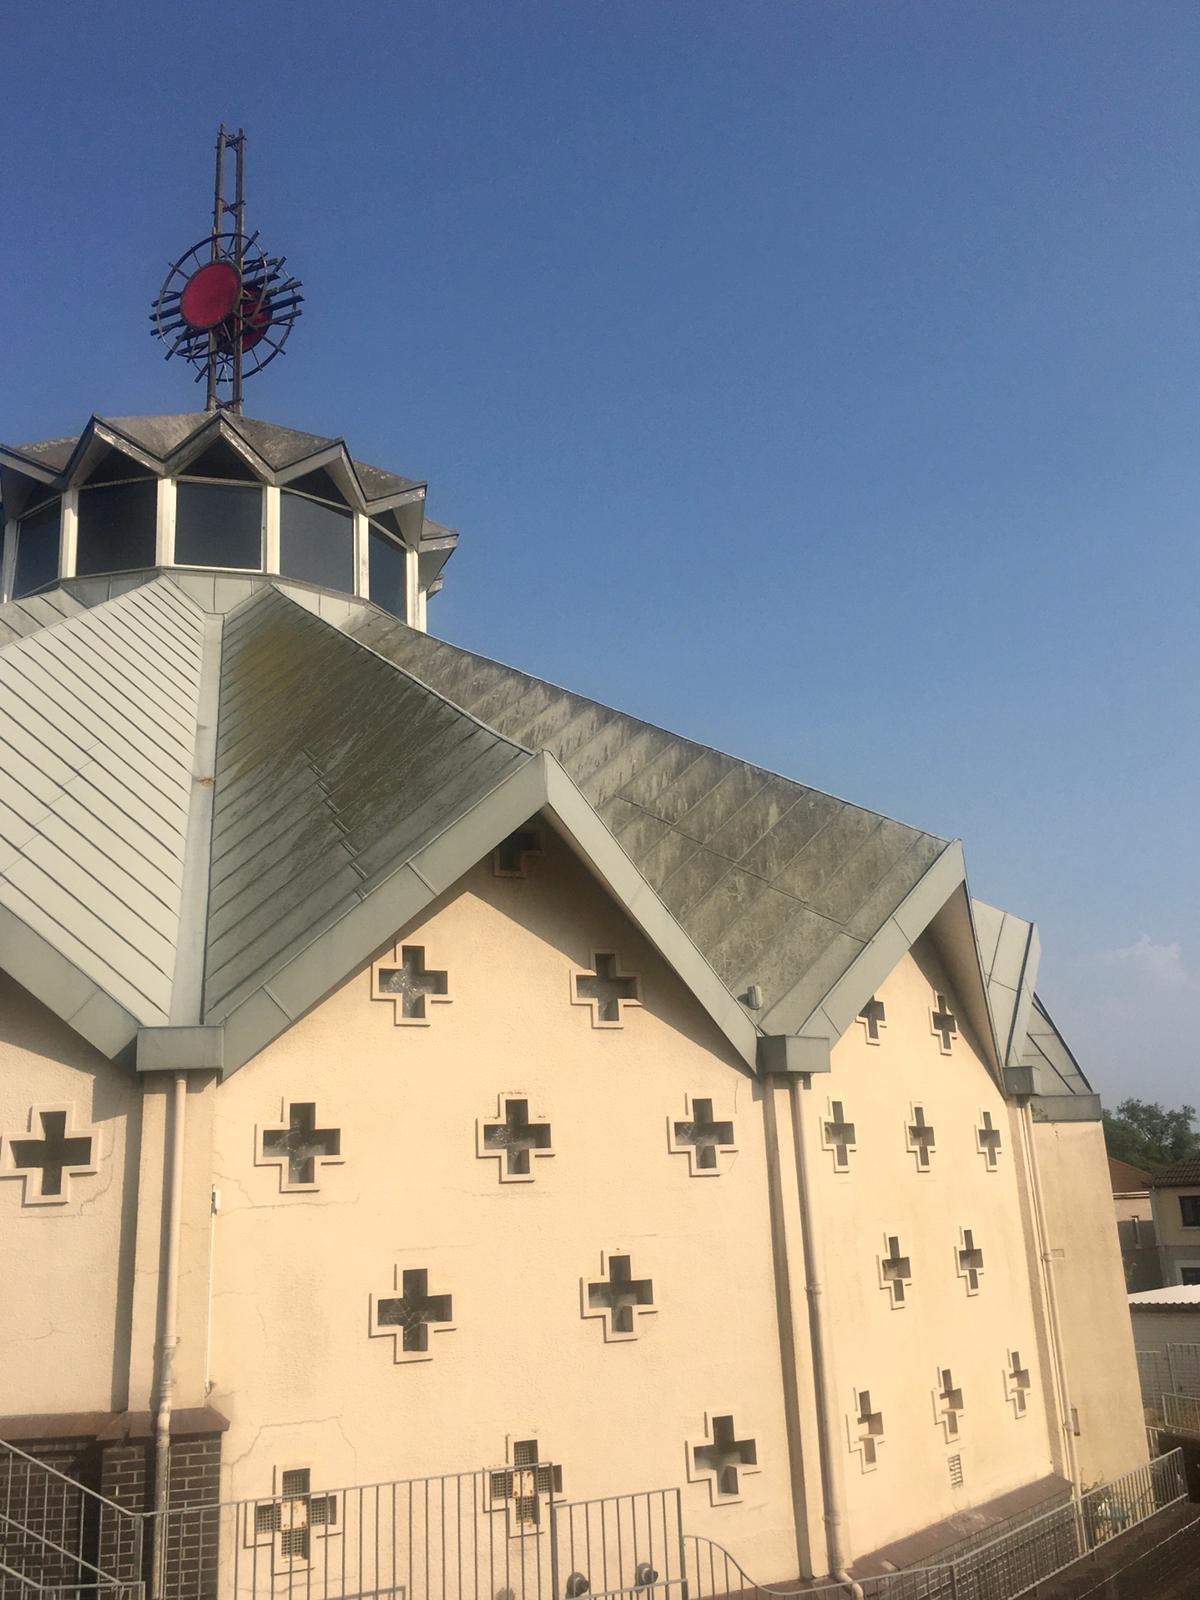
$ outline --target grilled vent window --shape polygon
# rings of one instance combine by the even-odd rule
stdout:
[[[291,1469],[283,1471],[281,1486],[283,1499],[292,1499],[301,1498],[309,1493],[311,1477],[309,1469]]]
[[[86,575],[151,567],[155,564],[156,537],[157,479],[144,480],[82,488],[79,493],[76,573]]]
[[[404,546],[372,526],[369,531],[369,594],[372,601],[386,611],[402,620],[406,620],[407,557]]]
[[[308,1529],[303,1527],[284,1530],[280,1536],[280,1551],[283,1556],[294,1559],[307,1560],[309,1555],[309,1536]]]
[[[350,592],[354,589],[353,516],[348,510],[283,490],[280,497],[280,570],[283,575],[321,586]]]
[[[18,526],[16,564],[12,598],[20,599],[56,581],[59,570],[60,518],[60,502],[54,501],[22,518]]]
[[[961,1455],[956,1454],[948,1457],[948,1467],[951,1486],[957,1488],[963,1485],[964,1479]]]
[[[175,530],[175,560],[178,564],[229,568],[262,569],[263,495],[261,488],[238,485],[181,481],[177,486]]]
[[[260,1534],[267,1534],[279,1531],[281,1524],[281,1509],[278,1502],[271,1503],[261,1503],[256,1506],[255,1519],[256,1532]]]

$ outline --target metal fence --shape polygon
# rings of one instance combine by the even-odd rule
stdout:
[[[1200,1433],[1200,1397],[1177,1394],[1166,1394],[1160,1397],[1160,1410],[1163,1424],[1166,1428],[1180,1431]]]
[[[683,1533],[680,1489],[671,1489],[577,1501],[562,1500],[560,1474],[553,1464],[525,1460],[494,1469],[313,1492],[307,1470],[286,1473],[273,1497],[135,1515],[10,1446],[0,1446],[0,1600],[141,1600],[152,1551],[157,1555],[154,1590],[164,1600],[585,1600],[726,1600],[832,1600],[849,1592],[844,1584],[761,1585],[751,1579],[733,1555],[707,1538]],[[858,1580],[866,1600],[1012,1600],[1186,1495],[1182,1451],[1176,1449],[1112,1482],[939,1563]],[[1200,1400],[1172,1397],[1200,1411]]]
[[[1143,1403],[1147,1408],[1158,1409],[1161,1395],[1173,1395],[1200,1398],[1200,1343],[1167,1343],[1160,1349],[1145,1349],[1136,1352],[1139,1380]]]
[[[572,1502],[557,1498],[558,1470],[550,1463],[529,1464],[311,1493],[307,1483],[288,1485],[274,1498],[172,1510],[164,1514],[157,1544],[164,1554],[163,1589],[170,1600],[436,1600],[545,1600],[637,1592],[647,1600],[683,1599],[683,1557],[680,1492],[675,1489]]]

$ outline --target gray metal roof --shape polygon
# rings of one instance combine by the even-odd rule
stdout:
[[[560,820],[597,873],[688,983],[743,1057],[753,1059],[753,1030],[835,1037],[923,927],[955,924],[962,982],[976,971],[983,1028],[990,1007],[1002,1056],[1034,1065],[1039,1095],[1087,1095],[1087,1083],[1032,989],[1037,957],[1032,924],[966,900],[960,847],[408,628],[366,602],[257,575],[183,573],[80,580],[0,609],[0,964],[107,1053],[119,1056],[142,1030],[169,1025],[223,1031],[229,1066],[247,1059],[359,966],[488,849],[539,809]],[[763,991],[756,1010],[748,1010],[750,985]]]
[[[202,430],[224,425],[238,434],[273,472],[283,472],[327,450],[346,450],[344,440],[288,428],[264,420],[225,413],[202,412],[140,416],[94,417],[80,434],[6,447],[14,454],[56,473],[63,473],[96,423],[164,465]],[[357,460],[346,453],[346,459],[351,463],[368,502],[382,500],[405,491],[423,487],[421,481]]]
[[[550,750],[735,997],[756,983],[763,991],[762,1017],[801,984],[814,1008],[945,848],[946,841],[714,750],[410,628],[374,610],[348,624],[353,637],[407,669],[488,724],[529,748]]]

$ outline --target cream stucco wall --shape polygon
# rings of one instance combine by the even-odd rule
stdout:
[[[26,1204],[24,1177],[0,1177],[0,1349],[0,1414],[114,1410],[127,1403],[129,1350],[128,1311],[132,1291],[141,1090],[131,1073],[114,1066],[4,974],[0,974],[0,1138],[29,1137],[29,1112],[35,1106],[71,1105],[67,1131],[89,1125],[98,1131],[94,1174],[72,1177],[62,1203]],[[41,1138],[40,1119],[32,1137]]]
[[[1101,1201],[1107,1186],[1107,1159],[1100,1122],[1034,1122],[1032,1132],[1045,1212],[1050,1263],[1057,1296],[1069,1402],[1079,1424],[1075,1445],[1081,1479],[1086,1486],[1115,1477],[1146,1459],[1147,1452],[1123,1270],[1111,1213]]]
[[[1039,1350],[1007,1110],[929,936],[920,940],[876,992],[887,1014],[877,1045],[857,1023],[835,1047],[829,1077],[813,1079],[805,1097],[805,1134],[821,1231],[829,1321],[836,1329],[832,1370],[844,1413],[834,1459],[845,1485],[850,1542],[858,1554],[1053,1471],[1046,1411],[1047,1377]],[[852,1408],[860,1390],[867,1390],[885,1425],[874,1470],[865,1470]],[[878,1259],[887,1254],[885,1236],[897,1236],[913,1275],[901,1307],[881,1284]],[[823,1145],[822,1129],[835,1099],[854,1126],[856,1145],[843,1172]],[[965,1404],[958,1435],[950,1439],[937,1417],[934,1395],[943,1368],[949,1368]],[[921,1171],[905,1137],[918,1104],[936,1133],[928,1171]],[[938,992],[948,998],[960,1032],[946,1055],[931,1028],[931,1014]],[[976,1294],[957,1270],[964,1228],[985,1256]],[[1004,1378],[1014,1350],[1031,1377],[1024,1413],[1016,1413]],[[993,1169],[980,1151],[976,1133],[987,1111],[1003,1140]],[[961,1458],[962,1485],[951,1485],[950,1457]]]
[[[563,846],[553,839],[526,879],[497,878],[485,860],[403,937],[424,947],[426,966],[449,971],[450,1003],[431,1004],[429,1026],[396,1026],[392,1001],[372,999],[370,970],[358,971],[330,999],[221,1087],[216,1099],[215,1170],[221,1201],[216,1224],[211,1401],[232,1419],[225,1447],[227,1495],[269,1493],[276,1469],[312,1463],[314,1487],[502,1465],[511,1439],[537,1438],[542,1456],[561,1464],[569,1499],[684,1483],[686,1526],[730,1544],[756,1574],[794,1577],[798,1563],[789,1483],[761,1089],[676,980]],[[321,1168],[316,1192],[281,1194],[279,1168],[255,1164],[256,1125],[280,1122],[286,1101],[315,1101],[318,1125],[342,1130],[342,1164]],[[427,1268],[429,1292],[453,1295],[453,1331],[431,1333],[429,1360],[396,1363],[391,1338],[369,1336],[370,1297],[393,1293],[393,1270]],[[499,1182],[497,1159],[477,1156],[476,1121],[495,1118],[501,1091],[520,1091],[551,1124],[554,1155],[535,1159],[533,1182]],[[686,1483],[687,1443],[703,1440],[706,1413],[732,1413],[739,1436],[757,1441],[759,1471],[743,1476],[741,1503],[713,1506],[705,1483]],[[629,1251],[634,1275],[653,1280],[654,1313],[638,1316],[635,1340],[606,1342],[601,1321],[581,1315],[580,1278],[600,1279],[601,1252]],[[617,951],[622,968],[641,976],[643,1006],[626,1009],[621,1028],[593,1027],[590,1008],[570,1003],[572,969],[591,967],[594,950]],[[668,1119],[684,1120],[686,1095],[712,1098],[715,1117],[735,1122],[736,1152],[722,1155],[719,1176],[692,1176],[687,1155],[668,1150]]]

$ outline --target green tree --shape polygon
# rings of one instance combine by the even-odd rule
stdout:
[[[1132,1097],[1121,1102],[1114,1112],[1104,1111],[1103,1116],[1106,1144],[1109,1155],[1149,1171],[1163,1168],[1200,1149],[1200,1132],[1195,1127],[1196,1109],[1188,1104],[1176,1109],[1166,1109],[1158,1102],[1148,1103]]]

